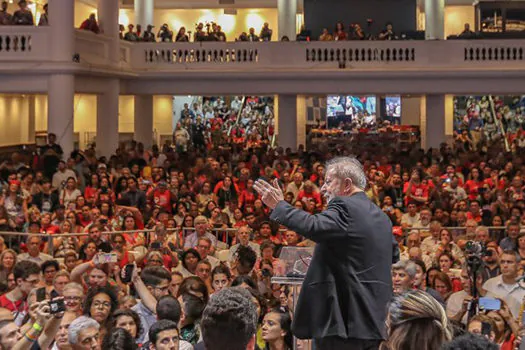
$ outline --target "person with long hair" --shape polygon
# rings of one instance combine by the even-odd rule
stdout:
[[[452,339],[452,327],[443,308],[433,297],[426,293],[418,290],[409,292],[395,296],[390,304],[386,321],[387,327],[387,339],[381,344],[381,350],[406,350],[410,349],[429,350],[439,349],[443,344]]]
[[[137,341],[138,337],[141,332],[141,323],[139,315],[134,311],[130,309],[120,309],[111,314],[111,320],[109,326],[109,333],[113,333],[115,331],[120,328],[128,331],[134,340]]]
[[[17,261],[17,255],[15,251],[11,249],[5,249],[0,255],[0,281],[7,281],[7,278],[9,274],[13,272],[13,269]]]
[[[77,187],[77,180],[73,177],[69,177],[66,181],[64,188],[61,189],[59,197],[60,199],[60,204],[64,205],[68,209],[75,209],[76,201],[77,197],[83,195]]]
[[[102,342],[102,349],[107,350],[135,350],[140,349],[135,342],[133,336],[128,331],[123,328],[117,328],[111,332],[107,333]]]
[[[262,324],[262,337],[266,343],[265,350],[289,350],[293,349],[293,338],[291,330],[291,318],[289,313],[276,309],[265,314]]]
[[[100,327],[101,339],[109,331],[110,319],[110,315],[116,311],[118,307],[118,298],[116,293],[112,287],[107,286],[103,287],[90,288],[87,294],[83,307],[83,314],[94,319],[99,323]]]

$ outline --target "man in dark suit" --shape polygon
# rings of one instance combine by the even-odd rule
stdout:
[[[283,194],[276,180],[271,184],[263,180],[258,180],[254,187],[262,197],[263,202],[272,209],[271,219],[312,240],[317,243],[312,260],[299,296],[292,329],[296,337],[303,339],[314,339],[317,349],[377,349],[385,335],[385,321],[388,303],[392,294],[391,268],[393,255],[391,222],[384,212],[370,201],[364,192],[366,185],[366,176],[361,165],[355,158],[341,157],[328,161],[325,182],[321,190],[328,202],[327,209],[321,213],[313,215],[293,207],[283,200]]]

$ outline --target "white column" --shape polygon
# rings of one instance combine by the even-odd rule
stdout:
[[[143,30],[146,30],[146,25],[153,25],[154,9],[154,0],[134,0],[134,4],[135,20],[136,24],[142,26]]]
[[[445,6],[445,0],[424,0],[425,8],[425,36],[426,40],[444,40],[445,30],[444,31],[445,22],[444,18]]]
[[[113,42],[109,46],[109,57],[111,61],[116,63],[120,61],[120,52],[119,29],[119,0],[97,0],[98,8],[98,22],[102,32],[104,35],[113,38]]]
[[[74,99],[75,83],[74,76],[70,74],[55,74],[49,77],[48,86],[48,132],[56,134],[57,138],[57,143],[61,145],[64,153],[64,159],[68,158],[71,152],[74,148],[73,129],[74,131]]]
[[[52,60],[55,61],[71,62],[75,51],[74,13],[75,1],[67,0],[49,0],[49,14],[50,40]]]
[[[445,117],[446,113],[445,104],[445,95],[426,95],[425,102],[425,123],[422,123],[422,132],[424,132],[424,136],[422,139],[422,145],[424,149],[433,148],[439,148],[441,143],[446,141],[445,130]]]
[[[120,83],[118,79],[108,79],[105,84],[107,89],[104,93],[97,96],[97,123],[96,146],[97,152],[100,156],[104,156],[108,157],[114,153],[118,146],[118,127],[119,103]]]
[[[297,95],[279,95],[277,99],[278,127],[278,145],[285,149],[290,147],[293,151],[297,149]]]
[[[29,143],[34,143],[35,141],[35,120],[36,114],[35,99],[35,95],[29,95],[28,100],[28,110],[27,141]]]
[[[134,131],[135,135],[134,139],[138,142],[143,143],[146,149],[150,148],[153,143],[153,95],[136,95],[134,98]]]
[[[296,32],[297,10],[297,0],[278,0],[278,35],[277,40],[281,40],[282,36],[286,36],[292,41],[296,39],[297,31]]]

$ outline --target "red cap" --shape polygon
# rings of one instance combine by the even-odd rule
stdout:
[[[12,180],[8,183],[11,185],[15,184],[16,185],[20,186],[21,184],[22,183],[18,180]]]

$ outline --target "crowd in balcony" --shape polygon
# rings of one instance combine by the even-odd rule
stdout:
[[[31,26],[35,25],[33,15],[31,11],[29,10],[27,1],[25,0],[18,1],[19,9],[12,14],[8,13],[8,1],[2,1],[0,5],[1,6],[0,13],[0,25],[18,25]],[[48,5],[46,4],[43,6],[44,12],[39,19],[38,26],[44,26],[48,25]]]

